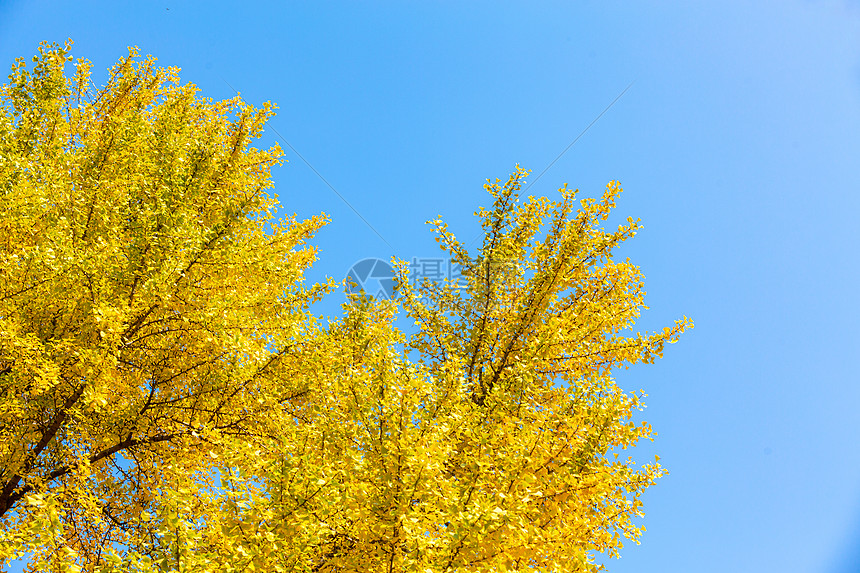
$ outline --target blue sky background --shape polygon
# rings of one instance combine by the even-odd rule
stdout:
[[[366,2],[229,4],[216,2],[0,2],[0,64],[8,69],[16,56],[31,57],[40,41],[75,40],[73,54],[90,59],[101,74],[133,45],[182,70],[181,75],[213,99],[233,96],[229,83],[253,104],[272,99],[281,109],[271,125],[385,238],[385,243],[284,144],[289,162],[273,174],[284,211],[304,217],[324,211],[334,220],[316,239],[323,252],[311,278],[343,277],[353,262],[366,257],[433,257],[439,254],[424,221],[441,213],[463,239],[473,240],[478,228],[471,212],[487,202],[483,179],[508,176],[517,162],[539,174],[632,81],[630,89],[528,192],[551,196],[563,182],[595,195],[613,178],[625,187],[617,215],[641,217],[646,228],[623,249],[645,272],[649,309],[640,326],[657,329],[686,314],[697,324],[658,364],[618,373],[620,386],[649,392],[646,416],[660,436],[641,451],[643,459],[657,452],[670,473],[646,494],[643,545],[626,547],[609,571],[662,573],[775,571],[845,573],[860,571],[860,406],[857,268],[860,233],[860,2],[845,0],[722,1],[718,2]],[[324,312],[337,312],[336,296]],[[270,129],[261,144],[277,140]]]

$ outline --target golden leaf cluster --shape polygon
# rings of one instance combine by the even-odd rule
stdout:
[[[71,61],[68,45],[43,45],[31,66],[19,59],[0,97],[0,563],[26,555],[31,571],[183,571],[375,572],[594,571],[597,553],[617,556],[623,540],[640,537],[641,493],[664,472],[657,463],[640,466],[617,452],[652,436],[650,425],[633,420],[644,394],[623,392],[611,376],[616,368],[653,360],[691,324],[686,318],[659,332],[627,335],[644,306],[643,276],[634,264],[613,259],[613,251],[640,227],[632,220],[610,232],[603,228],[621,188],[613,181],[599,200],[579,200],[565,186],[558,201],[518,195],[528,172],[518,167],[506,182],[486,183],[493,205],[477,212],[485,237],[475,256],[438,220],[433,221],[440,245],[463,270],[464,282],[416,283],[398,260],[397,301],[351,298],[340,318],[324,325],[310,313],[311,305],[337,286],[332,282],[309,285],[302,276],[317,256],[309,241],[327,219],[276,219],[269,170],[281,161],[281,150],[252,147],[275,106],[252,107],[239,98],[214,103],[134,49],[112,68],[105,87],[94,88],[88,61]],[[417,325],[411,336],[395,326],[401,314]]]

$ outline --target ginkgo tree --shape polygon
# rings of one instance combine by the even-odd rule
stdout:
[[[0,563],[25,554],[33,571],[594,571],[596,553],[616,556],[624,540],[639,540],[640,494],[663,473],[658,463],[640,465],[619,452],[653,436],[649,424],[634,420],[644,394],[622,392],[611,375],[618,367],[651,362],[692,323],[685,318],[659,332],[628,335],[645,304],[642,277],[636,265],[613,258],[614,250],[640,228],[634,219],[614,230],[603,229],[621,188],[610,182],[601,198],[577,201],[575,192],[562,187],[559,201],[519,195],[528,172],[518,167],[506,182],[486,183],[492,206],[476,212],[485,233],[481,247],[471,254],[439,219],[432,221],[441,246],[464,271],[461,282],[416,283],[399,260],[396,301],[350,296],[342,316],[323,324],[309,310],[335,284],[308,284],[301,278],[317,254],[308,241],[326,218],[275,220],[269,170],[280,161],[280,149],[258,150],[250,145],[274,110],[270,104],[256,110],[238,98],[214,103],[133,50],[112,69],[105,87],[93,89],[88,62],[79,59],[71,76],[68,46],[44,45],[30,67],[19,60],[0,96],[0,486]],[[416,323],[412,335],[398,330],[398,315]]]

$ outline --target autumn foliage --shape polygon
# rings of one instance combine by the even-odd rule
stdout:
[[[640,228],[634,219],[610,232],[602,228],[622,189],[612,181],[600,199],[582,199],[564,186],[559,201],[518,195],[527,173],[519,167],[506,182],[486,183],[492,205],[477,212],[485,237],[476,254],[468,252],[440,220],[433,221],[441,247],[464,269],[465,282],[416,284],[400,261],[396,301],[351,297],[340,318],[322,324],[309,309],[336,284],[307,284],[302,275],[317,255],[309,240],[326,218],[275,220],[270,175],[282,152],[251,147],[274,107],[254,108],[238,98],[215,103],[135,51],[115,65],[104,88],[93,89],[88,62],[79,59],[71,76],[68,46],[43,46],[31,67],[19,60],[0,97],[0,563],[25,554],[34,571],[548,571],[593,571],[596,552],[616,556],[623,540],[639,538],[642,491],[663,473],[658,463],[640,465],[618,452],[652,436],[649,424],[632,420],[643,394],[623,392],[610,375],[619,367],[652,362],[690,323],[686,318],[659,332],[630,335],[644,304],[642,276],[634,264],[612,258],[615,248]],[[399,315],[416,324],[409,336],[394,325]]]

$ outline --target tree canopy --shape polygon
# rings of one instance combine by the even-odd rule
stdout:
[[[609,232],[603,227],[622,188],[611,181],[600,199],[581,199],[564,186],[558,200],[519,196],[527,172],[519,167],[506,181],[486,182],[492,205],[477,212],[485,237],[474,255],[439,220],[432,220],[440,245],[464,272],[464,281],[415,283],[405,262],[397,261],[397,300],[350,297],[342,316],[323,324],[309,308],[337,284],[308,284],[302,275],[317,256],[309,241],[327,218],[276,219],[269,170],[281,161],[281,150],[253,148],[275,106],[254,107],[237,98],[216,103],[133,49],[112,68],[104,88],[93,88],[89,63],[79,59],[71,76],[68,45],[42,45],[31,66],[19,59],[0,97],[0,563],[25,554],[33,571],[595,571],[595,553],[616,556],[624,539],[639,539],[640,494],[664,472],[658,463],[640,465],[618,452],[652,436],[650,425],[633,419],[644,394],[623,392],[612,378],[613,369],[652,361],[692,323],[685,318],[657,333],[628,334],[645,305],[642,276],[635,264],[613,258],[613,251],[640,228],[634,219]],[[412,335],[395,326],[399,315],[416,324]]]

